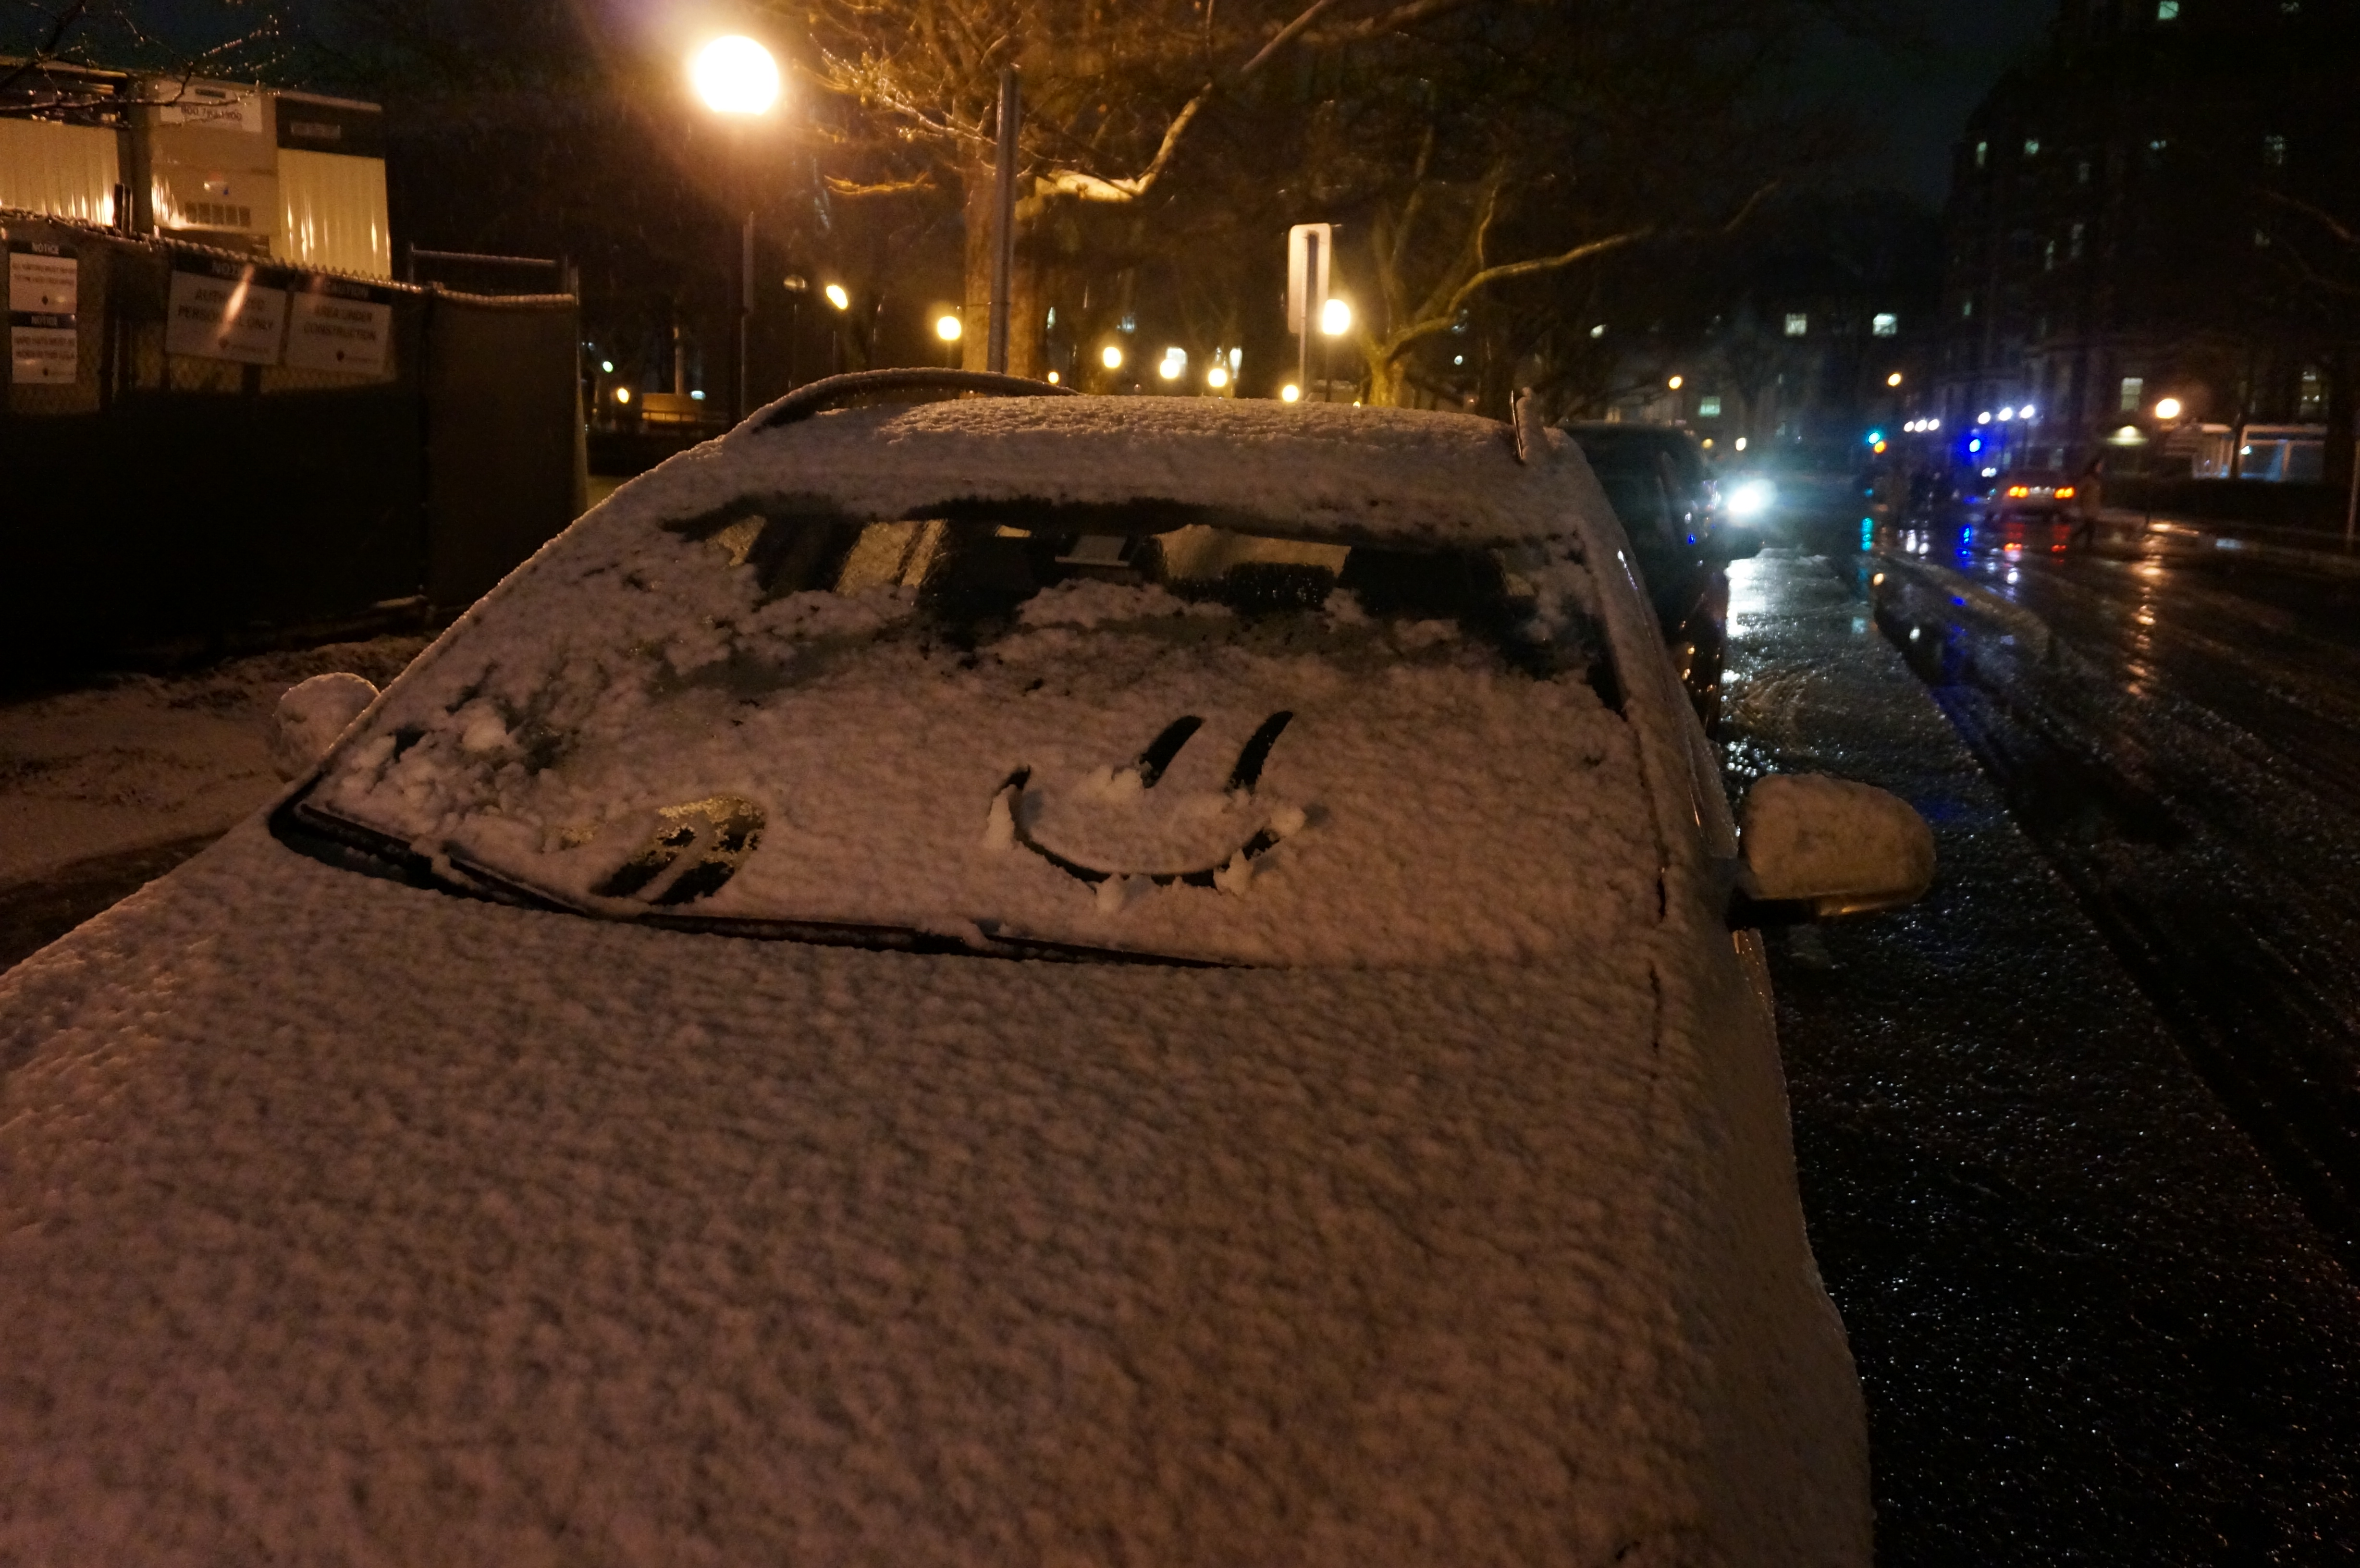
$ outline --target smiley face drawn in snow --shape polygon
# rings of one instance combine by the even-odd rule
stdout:
[[[1274,745],[1295,715],[1288,710],[1271,713],[1248,737],[1218,791],[1158,789],[1184,746],[1204,726],[1203,718],[1188,714],[1170,724],[1134,758],[1118,767],[1096,770],[1060,792],[1034,788],[1031,768],[1020,768],[1005,779],[992,800],[985,842],[993,848],[1018,845],[1087,885],[1136,877],[1162,886],[1240,888],[1251,873],[1251,863],[1304,824],[1301,810],[1272,806],[1258,796],[1262,775]]]

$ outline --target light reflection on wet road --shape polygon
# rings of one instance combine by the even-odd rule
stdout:
[[[1868,1398],[1883,1564],[2084,1563],[2169,1564],[2350,1562],[2360,1538],[2360,1299],[2329,1237],[2273,1173],[2284,1150],[2260,1149],[2198,1068],[2171,992],[2154,990],[2093,900],[2126,930],[2194,942],[2229,908],[2256,943],[2287,941],[2258,893],[2224,902],[2220,884],[2235,876],[2295,876],[2309,849],[2262,843],[2291,814],[2319,845],[2344,843],[2332,797],[2290,748],[2360,745],[2299,716],[2344,700],[2270,672],[2352,656],[2333,624],[2344,589],[2050,554],[2044,541],[1957,557],[1958,539],[1886,539],[1884,556],[1862,557],[1857,519],[1733,570],[1727,754],[1734,779],[1768,768],[1839,772],[1898,790],[1933,822],[1943,864],[1928,900],[1898,915],[1776,934],[1770,944],[1802,1184],[1815,1252],[1847,1324]],[[2258,685],[2289,749],[2229,717]],[[2199,955],[2219,965],[2225,938]]]
[[[2360,1265],[2360,582],[2148,550],[2134,537],[2061,553],[2045,527],[2025,538],[1956,526],[1888,532],[1872,566],[1875,615],[1999,785],[2017,822],[2039,844],[2217,1092],[2350,1265]]]

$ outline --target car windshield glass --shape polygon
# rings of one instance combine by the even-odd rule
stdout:
[[[1593,615],[1591,583],[1569,544],[1427,551],[1297,539],[1178,519],[1168,508],[959,508],[918,521],[850,519],[806,499],[752,499],[617,542],[588,520],[429,659],[334,757],[303,810],[405,846],[447,878],[503,887],[589,916],[696,919],[701,929],[923,932],[985,950],[1015,941],[1226,963],[1412,964],[1466,954],[1517,957],[1597,942],[1646,909],[1655,870],[1635,756]]]

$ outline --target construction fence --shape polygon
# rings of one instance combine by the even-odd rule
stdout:
[[[0,210],[11,337],[0,419],[0,654],[14,663],[76,663],[136,648],[337,624],[399,605],[445,613],[468,604],[582,511],[585,486],[578,386],[578,307],[572,296],[486,297],[289,267],[243,254]]]

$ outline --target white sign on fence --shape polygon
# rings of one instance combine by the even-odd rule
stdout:
[[[16,249],[8,254],[8,309],[11,313],[32,313],[71,317],[77,313],[78,260],[72,256]]]
[[[209,271],[173,271],[165,345],[169,353],[260,365],[279,363],[289,294],[282,289],[260,286],[257,267],[226,262],[213,264]]]
[[[8,252],[7,306],[10,321],[10,378],[15,385],[71,385],[78,379],[80,363],[78,324],[78,259],[52,244],[31,248],[20,245]]]
[[[321,278],[291,295],[285,363],[292,368],[380,376],[386,369],[393,315],[391,305],[372,301],[366,289]]]

